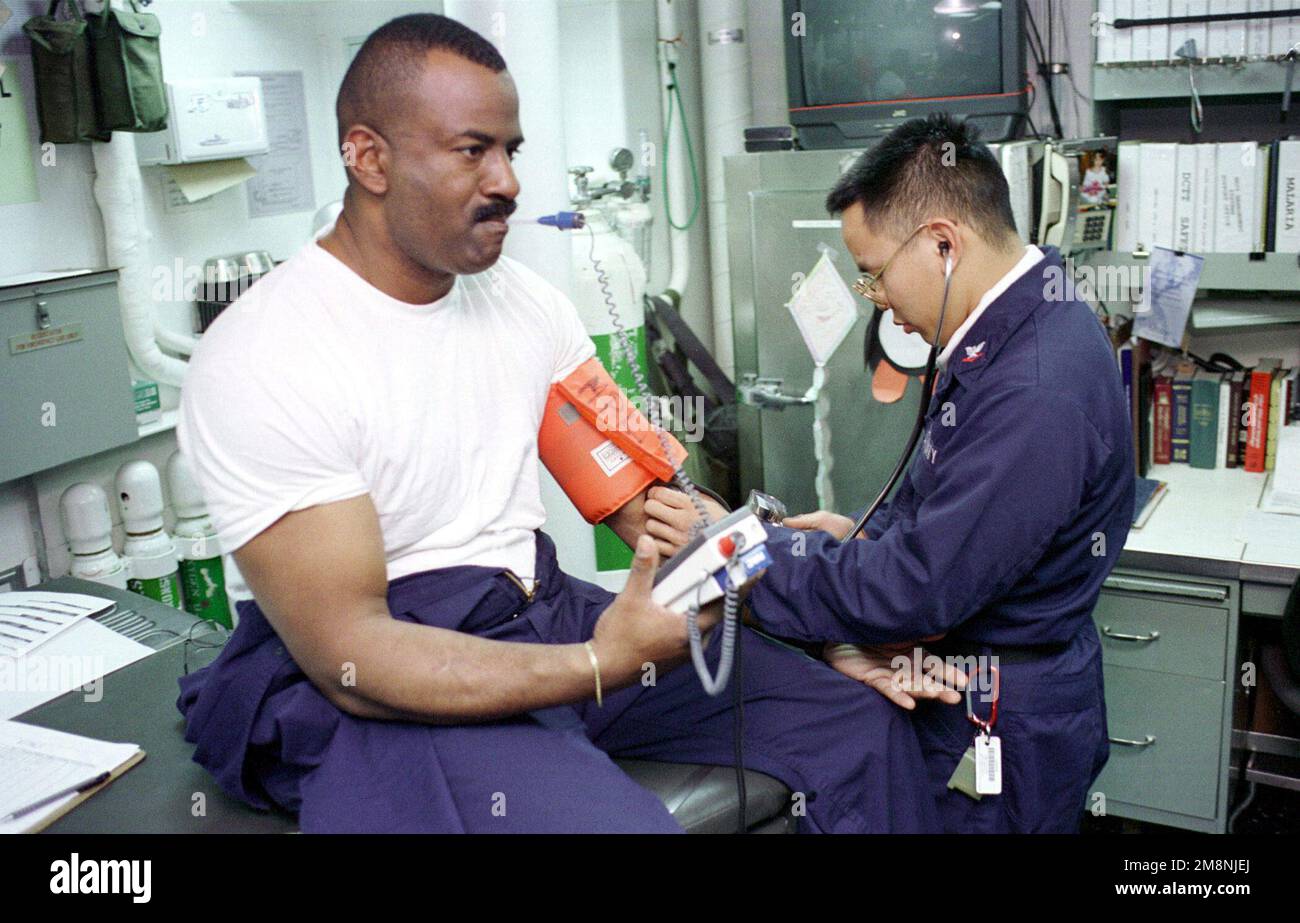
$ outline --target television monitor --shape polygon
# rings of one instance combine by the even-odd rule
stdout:
[[[1023,134],[1029,92],[1025,61],[1023,0],[785,0],[785,40],[790,119],[804,149],[852,148],[865,146],[907,120],[942,110],[977,123],[986,143],[1017,138]]]

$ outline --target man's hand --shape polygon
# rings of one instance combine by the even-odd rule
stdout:
[[[656,486],[649,489],[644,506],[647,533],[655,540],[660,554],[666,558],[672,556],[689,541],[692,526],[699,518],[699,513],[690,497],[678,490],[662,486]],[[720,504],[701,493],[700,497],[709,515],[709,523],[716,522],[725,517],[727,512]]]
[[[924,656],[913,651],[921,651],[919,644],[905,643],[873,646],[827,643],[822,654],[828,663],[840,672],[871,687],[902,708],[909,710],[915,709],[917,699],[937,699],[948,704],[959,704],[968,681],[964,673],[948,663],[926,670]],[[922,656],[920,663],[913,661],[916,656]],[[899,657],[905,658],[907,662],[904,666]]]
[[[685,615],[676,613],[654,602],[652,594],[658,563],[655,545],[648,536],[641,536],[635,547],[635,554],[627,582],[623,590],[601,615],[595,627],[593,641],[601,667],[602,681],[613,687],[623,686],[634,680],[646,663],[654,663],[659,668],[670,668],[683,662],[689,651]],[[707,632],[719,621],[721,606],[715,604],[702,608],[698,622],[701,632]]]
[[[854,526],[854,521],[847,517],[825,510],[819,510],[812,512],[789,517],[783,520],[782,525],[794,529],[808,531],[824,531],[841,541],[847,536]],[[863,537],[860,532],[859,538]]]

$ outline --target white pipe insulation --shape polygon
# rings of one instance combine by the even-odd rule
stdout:
[[[168,348],[183,352],[192,351],[195,338],[160,330],[155,322],[152,297],[150,238],[145,221],[143,188],[133,140],[120,135],[114,143],[91,142],[96,171],[94,194],[103,219],[108,266],[119,269],[118,287],[125,338],[131,358],[143,374],[162,384],[180,387],[188,362],[164,354],[159,347],[160,336]]]
[[[745,0],[709,0],[697,3],[702,77],[703,115],[707,164],[706,180],[710,262],[712,290],[713,355],[728,376],[734,377],[734,354],[723,157],[744,152],[743,132],[752,122],[751,72],[748,47],[745,42],[747,22]]]

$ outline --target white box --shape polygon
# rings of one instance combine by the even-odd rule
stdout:
[[[1266,57],[1270,54],[1271,20],[1266,18],[1255,20],[1249,20],[1246,24],[1246,54],[1251,57]],[[1255,13],[1271,11],[1271,0],[1248,0],[1248,10]]]
[[[179,80],[165,83],[169,109],[168,126],[164,131],[136,135],[138,161],[141,165],[190,163],[246,157],[268,152],[268,139],[260,78],[253,77],[224,77],[193,80]]]
[[[1276,18],[1271,21],[1270,44],[1271,54],[1275,56],[1285,55],[1291,47],[1300,41],[1300,18]],[[1276,11],[1291,9],[1298,6],[1296,0],[1272,0],[1272,9]]]
[[[1114,6],[1114,0],[1098,0],[1097,17],[1096,63],[1101,64],[1111,63],[1115,61],[1115,31],[1112,24],[1115,17]]]
[[[1209,56],[1235,58],[1244,56],[1246,48],[1246,20],[1233,20],[1224,22],[1212,23],[1208,25]],[[1209,12],[1213,14],[1248,11],[1247,0],[1210,0]]]
[[[1172,50],[1170,46],[1170,28],[1168,24],[1146,27],[1148,33],[1146,54],[1148,60],[1161,62],[1169,60],[1172,56]],[[1148,7],[1146,18],[1166,18],[1170,16],[1171,0],[1148,0]]]
[[[1136,62],[1152,60],[1149,52],[1151,27],[1146,26],[1133,27],[1128,30],[1132,35],[1130,60]],[[1149,8],[1153,0],[1132,0],[1132,12],[1131,17],[1135,20],[1144,20],[1152,17]]]
[[[1132,28],[1115,30],[1115,54],[1114,61],[1119,62],[1128,62],[1133,60],[1133,37],[1135,30]],[[1114,0],[1114,15],[1116,19],[1134,18],[1134,0]]]
[[[1208,55],[1207,34],[1206,23],[1170,25],[1169,46],[1170,59],[1176,59],[1176,51],[1189,39],[1196,41],[1196,57],[1203,58]],[[1206,15],[1208,11],[1208,0],[1171,0],[1170,16],[1191,16]]]

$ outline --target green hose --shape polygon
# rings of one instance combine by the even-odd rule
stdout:
[[[674,230],[685,231],[691,228],[697,219],[701,202],[699,177],[690,134],[689,124],[682,99],[674,62],[668,61],[667,65],[670,76],[670,82],[668,88],[668,108],[662,146],[661,173],[665,213],[669,224]],[[684,225],[678,225],[673,218],[669,201],[668,176],[669,149],[673,117],[674,99],[677,107],[681,112],[683,131],[691,174],[693,205],[690,216]]]

